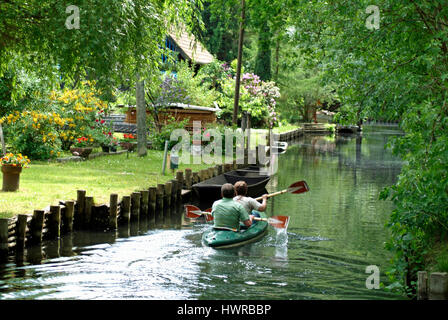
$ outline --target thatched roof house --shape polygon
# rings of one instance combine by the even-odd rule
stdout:
[[[182,59],[190,61],[195,64],[202,65],[207,64],[212,62],[214,58],[200,42],[196,39],[194,35],[191,35],[185,32],[180,34],[172,32],[167,35],[166,43],[166,47],[174,51],[177,51]]]

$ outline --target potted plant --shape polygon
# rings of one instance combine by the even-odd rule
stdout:
[[[70,146],[70,151],[71,151],[73,155],[78,156],[85,158],[89,156],[93,149],[91,146],[91,141],[87,138],[83,136],[84,137],[77,138],[75,142],[71,148]]]
[[[21,153],[15,154],[9,153],[1,158],[1,170],[3,174],[3,182],[2,191],[14,191],[18,190],[19,186],[20,179],[20,175],[22,168],[26,168],[30,162],[27,156],[23,156]]]
[[[137,144],[136,141],[136,136],[130,133],[131,134],[124,134],[122,139],[121,140],[120,144],[122,148],[130,151],[134,150]]]
[[[102,151],[105,152],[116,152],[119,144],[117,139],[113,136],[111,132],[107,132],[109,133],[104,133],[104,138],[101,143]]]
[[[110,150],[110,138],[112,135],[112,133],[110,132],[105,132],[103,131],[98,137],[97,139],[96,139],[99,143],[102,149],[102,151],[108,153]]]
[[[117,152],[117,150],[119,143],[115,136],[114,138],[113,135],[110,140],[109,149],[110,152]]]

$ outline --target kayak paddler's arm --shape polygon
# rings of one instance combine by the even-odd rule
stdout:
[[[259,206],[259,209],[258,207],[257,211],[264,212],[266,210],[267,204],[267,194],[265,194],[261,197],[263,197],[261,206]]]

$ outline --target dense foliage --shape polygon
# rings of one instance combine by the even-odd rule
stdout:
[[[446,241],[448,212],[448,140],[448,110],[446,101],[448,73],[448,7],[441,1],[428,1],[382,0],[375,3],[381,15],[374,17],[372,12],[366,12],[370,1],[339,1],[317,2],[301,1],[291,12],[294,37],[297,45],[308,58],[309,63],[323,72],[324,83],[337,83],[336,91],[343,104],[339,120],[348,123],[357,123],[365,119],[398,119],[405,135],[394,140],[391,144],[394,151],[406,161],[397,183],[383,192],[381,197],[391,199],[397,205],[387,226],[393,234],[387,246],[395,253],[394,265],[389,273],[393,282],[392,287],[400,288],[405,292],[412,292],[415,288],[416,272],[425,268],[427,262],[425,255],[435,241]],[[368,27],[372,19],[378,20],[378,28]]]

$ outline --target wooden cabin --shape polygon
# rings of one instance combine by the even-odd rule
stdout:
[[[203,65],[211,63],[215,59],[200,42],[195,39],[194,35],[190,35],[185,32],[179,34],[172,32],[166,36],[165,44],[166,48],[178,54],[177,59],[180,60],[186,60],[199,67]],[[162,61],[165,61],[166,57],[162,57]]]
[[[192,35],[185,32],[179,33],[171,32],[166,36],[165,47],[175,53],[177,60],[184,60],[188,61],[197,69],[204,65],[212,62],[214,58],[200,42]],[[216,114],[219,108],[216,104],[214,107],[204,106],[197,106],[178,103],[171,103],[168,107],[164,109],[160,116],[161,117],[160,121],[163,123],[167,121],[170,117],[174,117],[177,121],[181,121],[187,118],[189,119],[189,123],[186,129],[191,131],[193,126],[193,121],[200,121],[204,124],[211,123],[215,123],[217,119]],[[129,106],[126,112],[125,124],[136,124],[136,106]],[[162,56],[162,63],[168,58],[166,56]]]
[[[182,121],[188,118],[189,120],[186,130],[192,131],[193,125],[193,121],[201,121],[201,124],[204,125],[210,123],[216,123],[217,119],[216,112],[220,110],[216,105],[213,109],[212,107],[206,107],[190,105],[179,103],[171,103],[168,107],[162,110],[159,115],[161,123],[166,123],[172,117],[177,121]],[[136,109],[133,105],[127,109],[125,122],[128,123],[134,124],[137,122],[136,113]],[[149,115],[149,110],[147,110],[147,114]]]

